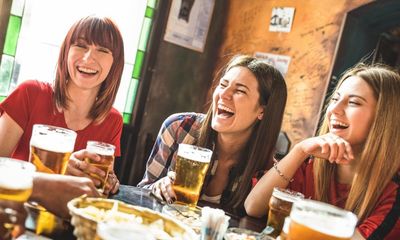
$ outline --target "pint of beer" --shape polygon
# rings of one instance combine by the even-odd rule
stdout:
[[[349,240],[352,238],[357,223],[357,219],[356,215],[352,213],[329,204],[311,200],[299,200],[294,203],[290,215],[291,220],[289,225],[288,240],[302,240],[306,239],[321,240]]]
[[[89,158],[85,158],[85,161],[90,164],[100,169],[106,173],[105,177],[101,177],[97,175],[93,174],[90,174],[91,176],[100,180],[101,184],[98,188],[101,193],[103,193],[106,185],[109,173],[113,166],[114,158],[115,146],[107,143],[95,141],[88,141],[87,144],[86,150],[93,152],[97,154],[101,157],[101,161],[100,162],[94,161],[93,160]]]
[[[293,202],[304,198],[304,195],[298,192],[293,191],[286,189],[275,187],[269,202],[269,211],[268,215],[267,226],[270,226],[274,228],[274,231],[270,235],[274,237],[278,236],[282,230],[284,224],[285,218],[289,216],[292,206]]]
[[[179,202],[193,206],[197,205],[198,200],[202,185],[206,174],[208,169],[212,154],[211,150],[199,147],[193,145],[183,144],[179,144],[179,146],[175,166],[176,178],[172,187],[177,197],[177,202]]]
[[[30,142],[30,157],[29,161],[33,163],[36,167],[38,171],[47,173],[64,174],[66,169],[67,163],[71,154],[73,151],[77,134],[73,131],[68,129],[47,125],[34,124],[32,134]]]
[[[35,171],[35,166],[28,162],[26,162],[9,158],[0,158],[0,199],[13,201],[20,202],[25,202],[30,196],[32,192],[33,179],[33,175]]]

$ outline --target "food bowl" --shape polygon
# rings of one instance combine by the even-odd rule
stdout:
[[[202,223],[201,220],[201,208],[199,207],[191,207],[186,205],[178,204],[168,204],[170,205],[165,205],[162,210],[162,213],[164,213],[172,217],[173,218],[178,220],[189,226],[191,228],[197,233],[195,234],[200,234],[201,227]]]
[[[275,238],[274,238],[262,233],[261,234],[257,232],[250,230],[242,228],[241,228],[231,227],[233,228],[228,228],[228,229],[224,237],[225,240],[275,240]]]
[[[74,234],[78,240],[91,240],[96,239],[96,231],[98,223],[106,221],[112,221],[125,224],[130,223],[134,225],[140,224],[145,226],[149,226],[155,223],[160,224],[160,222],[164,232],[171,236],[171,239],[189,240],[194,239],[197,237],[195,233],[192,229],[180,222],[166,215],[159,213],[147,208],[132,205],[121,202],[122,201],[100,198],[91,198],[84,197],[80,198],[75,198],[68,203],[68,208],[72,217],[71,219],[71,223],[74,227]]]

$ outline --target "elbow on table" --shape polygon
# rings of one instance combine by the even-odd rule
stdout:
[[[261,217],[265,215],[265,212],[261,211],[256,205],[254,201],[250,199],[246,199],[244,205],[245,210],[247,214],[248,215],[254,217]]]

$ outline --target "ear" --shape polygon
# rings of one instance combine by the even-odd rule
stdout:
[[[262,109],[258,115],[258,117],[257,115],[258,120],[262,120],[264,112],[264,109]]]

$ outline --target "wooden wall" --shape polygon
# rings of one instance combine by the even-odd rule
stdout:
[[[292,144],[298,142],[302,139],[313,135],[318,123],[320,111],[329,79],[332,65],[342,23],[346,12],[372,1],[370,0],[269,0],[251,0],[247,1],[231,0],[226,10],[227,14],[226,24],[224,28],[223,39],[218,55],[220,65],[233,55],[237,53],[243,53],[252,54],[256,52],[264,52],[291,56],[291,61],[285,78],[288,88],[288,99],[283,122],[283,130],[287,132]],[[273,7],[296,7],[291,33],[269,32],[269,21]]]

